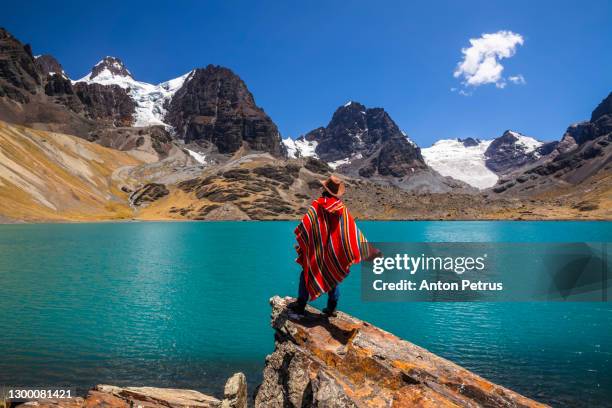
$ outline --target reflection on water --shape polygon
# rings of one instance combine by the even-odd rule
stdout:
[[[274,294],[295,294],[299,270],[294,262],[293,223],[150,223],[0,226],[0,384],[75,385],[83,389],[102,382],[124,385],[149,385],[193,388],[219,395],[225,379],[238,370],[246,372],[251,390],[259,382],[265,356],[274,347],[267,300]],[[360,298],[360,269],[356,266],[342,286],[341,308],[473,370],[486,377],[528,395],[558,405],[605,406],[612,397],[612,309],[609,304],[497,303],[363,303]],[[612,241],[610,223],[582,222],[365,222],[360,225],[371,241],[484,241]]]

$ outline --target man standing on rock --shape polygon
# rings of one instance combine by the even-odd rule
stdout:
[[[291,310],[299,315],[303,315],[308,300],[314,300],[324,293],[328,293],[327,307],[322,311],[329,316],[334,316],[340,294],[338,284],[348,275],[350,266],[365,260],[370,260],[381,253],[371,246],[356,225],[355,221],[341,200],[342,196],[345,192],[344,181],[333,175],[326,180],[322,182],[322,192],[320,197],[314,201],[299,225],[295,230],[297,242],[296,248],[298,256],[296,262],[302,266],[298,294],[298,300],[289,306]]]

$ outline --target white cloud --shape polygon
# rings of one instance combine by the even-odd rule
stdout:
[[[511,82],[515,84],[526,84],[526,81],[524,77],[520,74],[519,74],[515,76],[509,76],[508,79]]]
[[[463,60],[459,62],[456,69],[453,74],[455,78],[462,78],[462,83],[465,88],[470,87],[476,87],[487,84],[495,84],[496,87],[503,89],[507,83],[502,74],[504,68],[500,61],[505,58],[509,58],[515,55],[518,46],[523,45],[524,41],[523,37],[519,34],[509,31],[501,31],[494,33],[485,33],[479,38],[473,38],[469,40],[470,47],[462,49]],[[524,84],[525,80],[523,76],[520,74],[508,77],[509,81],[515,84]]]

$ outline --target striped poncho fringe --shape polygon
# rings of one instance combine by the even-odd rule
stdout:
[[[319,197],[311,206],[299,225],[295,230],[297,241],[296,250],[298,255],[296,262],[302,266],[305,282],[311,301],[332,289],[348,275],[350,266],[368,258],[370,251],[368,242],[356,225],[355,221],[340,199],[330,197]]]

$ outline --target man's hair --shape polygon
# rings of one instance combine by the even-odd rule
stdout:
[[[323,190],[321,196],[322,194],[322,197],[332,198],[333,196],[325,189],[321,189]]]

